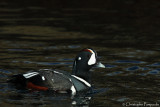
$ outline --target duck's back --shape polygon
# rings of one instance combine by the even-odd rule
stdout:
[[[22,89],[22,88],[36,90],[44,91],[48,90],[61,91],[72,91],[70,92],[75,93],[81,91],[88,90],[91,86],[88,82],[81,78],[74,75],[72,75],[68,72],[59,70],[47,69],[41,69],[37,71],[33,71],[33,70],[23,74],[14,75],[9,81],[15,84],[16,87]]]

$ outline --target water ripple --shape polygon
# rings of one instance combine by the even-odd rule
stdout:
[[[122,71],[117,71],[115,72],[108,73],[105,75],[109,76],[113,76],[123,73]]]
[[[104,66],[107,68],[111,68],[118,67],[116,65],[112,65],[108,64]]]
[[[6,49],[9,51],[22,52],[29,52],[34,50],[28,49]]]
[[[151,71],[150,71],[146,74],[150,74],[155,75],[160,74],[160,70],[156,69]]]
[[[11,74],[11,72],[7,70],[1,69],[0,68],[0,73],[5,74]]]
[[[28,64],[34,64],[47,65],[70,65],[74,63],[72,62],[42,62],[28,61],[22,61],[23,63]],[[19,63],[21,61],[19,61],[14,60],[14,61],[11,62],[15,63]]]
[[[147,62],[142,61],[130,60],[118,60],[114,62],[117,63],[125,63],[138,64],[143,64]]]
[[[160,62],[158,62],[154,63],[146,66],[154,66],[152,67],[160,66]]]
[[[55,50],[64,49],[69,49],[67,48],[72,49],[80,48],[80,46],[78,45],[69,45],[67,46],[52,46],[44,47],[44,50],[53,50],[57,49]]]
[[[135,71],[140,69],[140,67],[138,66],[133,66],[125,69],[128,71]]]

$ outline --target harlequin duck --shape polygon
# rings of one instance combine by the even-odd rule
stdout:
[[[9,81],[9,82],[14,84],[18,89],[27,89],[39,91],[43,91],[52,90],[56,92],[71,92],[73,96],[74,95],[78,92],[86,90],[89,90],[91,87],[90,80],[91,76],[91,72],[89,71],[93,66],[105,68],[105,67],[102,63],[98,62],[97,61],[97,54],[93,49],[89,48],[84,48],[86,49],[81,50],[74,60],[72,74],[71,74],[68,72],[63,71],[59,70],[47,69],[41,69],[37,71],[33,71],[33,70],[26,73],[22,74],[13,75]]]

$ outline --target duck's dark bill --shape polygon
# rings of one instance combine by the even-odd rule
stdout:
[[[99,62],[97,63],[96,63],[95,67],[104,68],[105,68],[105,65],[100,62]]]

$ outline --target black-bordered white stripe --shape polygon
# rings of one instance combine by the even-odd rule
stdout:
[[[73,77],[77,79],[86,85],[86,86],[91,87],[91,83],[90,85],[88,82],[81,78],[77,76],[73,75],[70,75]]]
[[[75,94],[76,96],[76,89],[74,85],[73,84],[72,85],[70,89],[72,92],[73,97]],[[53,72],[58,74],[66,76],[64,74],[57,71],[53,71]],[[72,80],[70,79],[69,79],[71,82],[72,83]],[[53,80],[52,79],[52,81],[53,81]]]
[[[30,78],[39,74],[38,72],[31,72],[29,73],[24,74],[22,75],[26,78]]]
[[[72,85],[70,89],[72,92],[73,97],[75,94],[76,96],[76,89],[74,85],[72,83]],[[72,82],[72,80],[70,78],[69,80]]]

